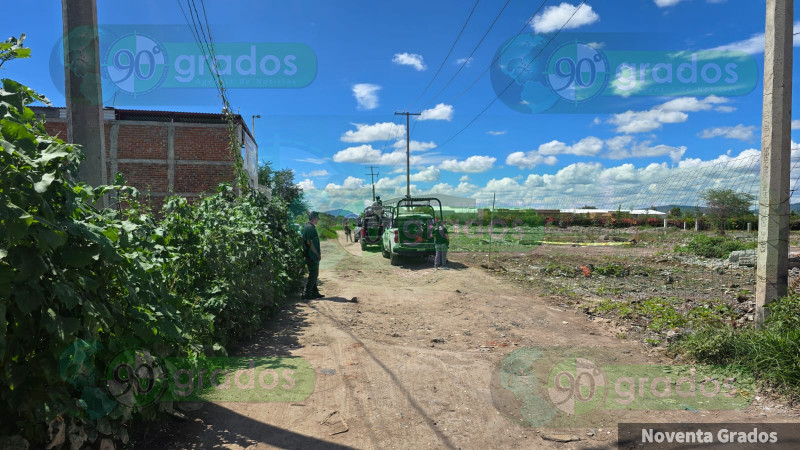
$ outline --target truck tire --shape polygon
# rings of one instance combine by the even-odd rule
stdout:
[[[396,266],[400,264],[399,259],[400,255],[396,253],[391,253],[390,256],[390,263],[392,266]]]

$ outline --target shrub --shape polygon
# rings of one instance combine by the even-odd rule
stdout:
[[[259,194],[237,198],[230,187],[190,205],[183,198],[168,201],[161,223],[137,204],[138,193],[118,179],[113,186],[94,187],[73,181],[82,155],[78,148],[46,134],[43,124],[26,105],[45,98],[13,80],[2,80],[0,99],[0,313],[0,436],[19,435],[37,448],[44,448],[48,441],[47,425],[60,420],[80,446],[105,436],[127,441],[127,425],[134,415],[154,417],[156,408],[139,411],[110,399],[105,390],[105,370],[117,352],[143,348],[158,356],[191,356],[225,352],[224,345],[246,335],[296,287],[303,271],[298,234],[290,228],[285,205],[271,202]],[[121,211],[94,208],[99,197],[115,191],[129,207]]]
[[[693,237],[691,241],[684,246],[676,246],[674,251],[679,252],[690,253],[709,258],[727,258],[731,252],[740,250],[755,249],[758,243],[754,241],[748,242],[744,242],[731,238],[723,236],[710,236],[703,234],[698,234]]]

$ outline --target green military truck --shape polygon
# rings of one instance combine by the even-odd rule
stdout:
[[[362,250],[366,250],[367,246],[377,246],[381,244],[382,235],[389,219],[386,216],[386,210],[381,204],[375,203],[371,206],[365,208],[363,215],[358,219],[356,231],[357,235],[355,240],[360,243]]]
[[[384,257],[389,258],[392,265],[398,265],[400,255],[409,256],[426,257],[435,254],[434,238],[433,234],[437,222],[443,218],[441,201],[434,197],[406,197],[398,201],[397,205],[392,210],[390,226],[384,230],[381,249]],[[438,214],[435,207],[430,204],[435,201],[438,205]]]

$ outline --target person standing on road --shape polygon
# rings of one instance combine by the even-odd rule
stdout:
[[[308,270],[308,278],[302,300],[308,300],[325,297],[318,291],[317,282],[319,271],[319,265],[321,258],[321,254],[319,237],[315,226],[319,220],[317,212],[311,211],[309,214],[309,221],[303,226],[302,235],[305,259]]]
[[[343,229],[346,236],[346,242],[352,242],[351,229],[349,225],[349,221],[345,220]]]
[[[447,266],[447,253],[449,245],[449,237],[447,229],[444,222],[440,220],[436,227],[434,233],[435,257],[434,266],[436,270],[440,267],[445,270],[449,269]]]

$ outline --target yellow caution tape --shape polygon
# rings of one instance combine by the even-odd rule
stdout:
[[[541,244],[558,245],[565,245],[588,246],[617,246],[632,245],[632,242],[619,242],[597,243],[586,243],[564,242],[542,241]]]

